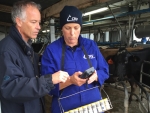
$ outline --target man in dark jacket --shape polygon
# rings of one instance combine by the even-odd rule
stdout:
[[[54,84],[56,84],[60,82],[65,82],[69,76],[67,72],[61,71],[55,72],[51,77],[50,73],[45,76],[39,76],[38,67],[38,62],[35,54],[31,46],[31,38],[35,39],[37,36],[40,29],[40,25],[39,25],[41,20],[40,9],[40,5],[30,1],[19,1],[13,6],[12,13],[12,19],[14,23],[14,24],[10,29],[9,35],[4,38],[0,43],[0,97],[2,113],[44,113],[42,97],[50,92],[50,90],[54,88]]]

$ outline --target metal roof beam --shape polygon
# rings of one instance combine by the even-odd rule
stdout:
[[[61,0],[61,1],[53,5],[42,11],[42,18],[53,17],[51,16],[56,17],[58,17],[59,12],[60,12],[65,5],[70,5],[78,7],[79,9],[89,7],[87,6],[91,6],[99,3],[103,3],[111,1],[112,0]]]
[[[3,22],[0,21],[0,25],[5,26],[11,26],[13,24],[9,23]]]
[[[0,12],[11,13],[12,7],[0,4]]]

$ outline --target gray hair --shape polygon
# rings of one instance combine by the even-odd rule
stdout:
[[[25,19],[26,15],[25,8],[29,5],[35,7],[36,7],[40,12],[41,8],[40,4],[36,4],[36,3],[32,1],[22,0],[23,1],[19,1],[14,4],[11,12],[11,17],[14,24],[16,24],[16,20],[14,20],[18,17],[22,19],[23,21]]]

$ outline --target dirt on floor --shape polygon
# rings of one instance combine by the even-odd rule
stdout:
[[[137,97],[135,96],[133,96],[133,100],[130,105],[129,103],[128,105],[128,109],[129,110],[125,109],[124,104],[125,95],[124,91],[124,87],[123,87],[120,85],[116,88],[114,84],[110,84],[112,85],[105,85],[105,87],[104,88],[108,95],[111,101],[112,107],[113,105],[113,109],[110,110],[104,113],[149,113],[144,109],[142,108],[138,101]],[[125,86],[127,87],[128,92],[130,92],[131,88],[130,90],[130,86],[129,84],[125,82]],[[139,98],[139,89],[137,86],[136,93],[135,93]],[[147,104],[145,99],[145,102],[143,98],[142,104],[143,102],[145,105],[146,108],[148,106],[146,106]],[[130,93],[127,95],[130,96]],[[102,94],[104,95],[103,91]],[[140,109],[141,107],[141,111]]]

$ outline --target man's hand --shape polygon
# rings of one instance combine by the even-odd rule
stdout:
[[[67,72],[63,71],[59,71],[57,72],[53,74],[52,73],[52,78],[53,84],[58,84],[56,83],[64,82],[62,83],[66,82],[67,79],[70,79],[69,74]]]

